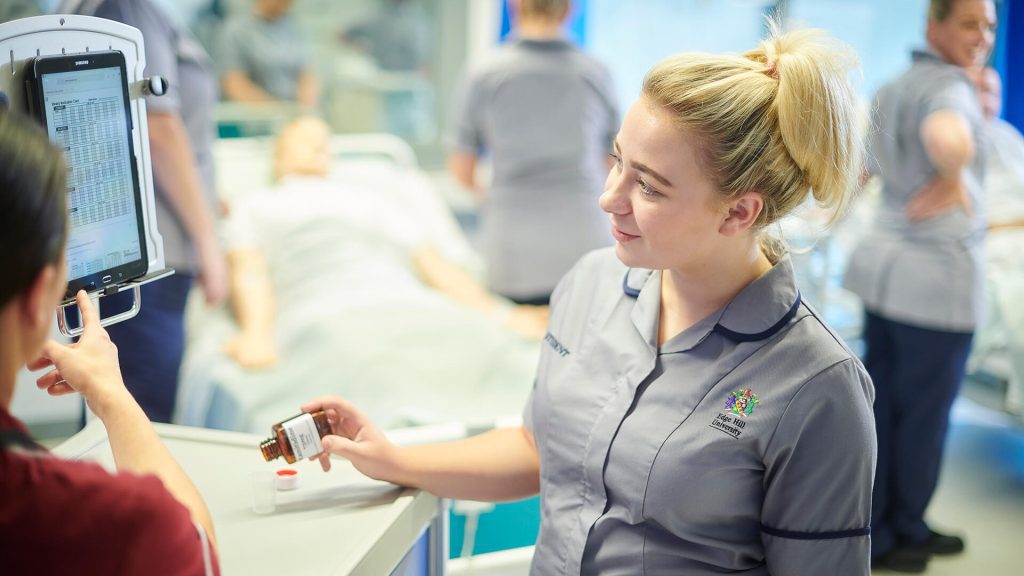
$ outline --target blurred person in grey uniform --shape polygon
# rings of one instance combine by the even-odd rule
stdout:
[[[405,138],[422,141],[433,138],[436,128],[434,121],[433,92],[428,82],[429,68],[435,36],[430,17],[420,0],[382,0],[377,11],[367,18],[345,29],[340,36],[341,41],[354,46],[369,56],[380,70],[386,74],[394,74],[398,85],[382,91],[380,95],[385,109],[387,131]]]
[[[251,9],[228,18],[217,40],[216,61],[221,74],[221,85],[225,99],[251,103],[286,101],[296,102],[306,108],[316,108],[319,103],[319,82],[312,69],[310,48],[302,32],[289,12],[293,0],[254,0]]]
[[[430,16],[423,8],[422,4],[416,0],[381,0],[379,10],[366,19],[353,25],[342,32],[340,40],[357,46],[369,54],[382,70],[406,72],[423,70],[428,66],[433,33],[430,24]]]
[[[973,336],[983,304],[983,246],[986,224],[982,183],[987,152],[981,105],[966,69],[983,64],[992,49],[996,16],[992,0],[932,0],[927,27],[928,50],[914,51],[912,67],[877,92],[873,115],[874,133],[869,144],[869,171],[882,179],[882,198],[873,226],[852,253],[844,284],[862,298],[865,308],[865,365],[876,386],[875,418],[880,446],[872,514],[875,565],[906,572],[923,572],[931,555],[959,553],[963,548],[963,539],[932,531],[923,519],[938,479],[950,408],[963,378]]]
[[[160,75],[170,82],[166,95],[146,98],[150,148],[152,159],[158,229],[163,237],[166,265],[176,270],[173,276],[142,286],[142,307],[137,317],[106,329],[118,347],[125,384],[152,421],[170,423],[175,403],[179,369],[184,347],[184,313],[186,300],[194,281],[198,281],[208,305],[218,304],[226,297],[228,288],[226,263],[215,232],[212,147],[215,137],[212,113],[217,94],[207,55],[187,31],[177,27],[164,11],[149,0],[69,0],[58,11],[106,18],[136,27],[142,32],[146,57],[145,76]],[[129,295],[124,293],[103,298],[106,312],[126,307]]]
[[[766,230],[803,203],[810,191],[822,206],[840,212],[857,180],[861,142],[857,129],[855,94],[848,80],[853,53],[819,30],[776,34],[745,55],[684,54],[666,59],[647,74],[640,99],[629,110],[614,142],[614,161],[599,202],[609,216],[616,245],[586,254],[556,287],[534,389],[521,426],[502,428],[446,445],[394,446],[358,408],[338,397],[317,398],[302,407],[305,412],[326,409],[334,431],[321,441],[328,453],[343,456],[369,476],[455,498],[498,502],[541,493],[541,523],[531,574],[724,574],[808,576],[865,576],[869,573],[871,488],[875,454],[871,380],[857,358],[799,296],[790,256]]]
[[[515,38],[467,76],[454,118],[449,170],[457,181],[476,193],[481,203],[480,247],[486,263],[489,289],[522,304],[546,304],[557,281],[589,250],[612,244],[605,218],[595,202],[609,166],[608,155],[619,119],[611,78],[605,67],[573,46],[563,36],[561,27],[570,10],[569,0],[519,0],[511,4],[516,16]],[[479,158],[489,153],[494,175],[485,193],[475,177]]]
[[[44,12],[39,2],[35,0],[5,0],[0,6],[0,23],[43,14]]]

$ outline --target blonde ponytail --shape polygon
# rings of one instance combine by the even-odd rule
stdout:
[[[762,230],[790,213],[804,201],[810,191],[822,208],[831,209],[833,223],[845,209],[860,169],[863,142],[856,119],[856,99],[848,74],[858,65],[854,52],[820,30],[804,30],[781,34],[770,21],[771,34],[760,46],[741,57],[703,54],[684,54],[668,58],[654,67],[644,79],[643,95],[672,112],[683,129],[696,133],[705,142],[705,167],[727,199],[751,191],[760,192],[765,205],[754,226]],[[781,243],[769,240],[763,241],[763,247],[772,259],[781,255]]]

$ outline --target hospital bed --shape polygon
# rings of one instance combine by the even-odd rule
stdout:
[[[349,398],[385,428],[448,423],[451,436],[491,427],[497,421],[518,416],[530,392],[540,345],[513,334],[491,319],[423,286],[401,279],[401,253],[376,248],[368,238],[382,222],[314,222],[277,241],[278,248],[268,258],[276,279],[278,364],[267,370],[245,371],[223,353],[225,343],[237,330],[228,306],[210,311],[197,297],[190,302],[186,318],[187,340],[175,421],[179,424],[266,434],[272,424],[298,411],[299,404],[320,395],[333,394]],[[445,256],[471,270],[480,270],[475,254],[428,177],[418,167],[413,152],[402,140],[386,134],[334,136],[331,145],[333,168],[331,180],[340,188],[358,188],[366,194],[386,195],[414,216],[425,235]],[[273,141],[269,138],[220,139],[215,150],[218,195],[232,206],[244,202],[247,194],[269,186]]]
[[[1002,407],[1019,417],[1024,417],[1024,304],[1024,227],[990,229],[986,244],[986,268],[987,314],[980,329],[976,334],[967,369],[976,379],[994,384],[997,391],[1003,392]],[[1024,138],[1013,126],[997,118],[990,121],[989,130],[990,143],[986,177],[987,208],[990,223],[1024,222]]]

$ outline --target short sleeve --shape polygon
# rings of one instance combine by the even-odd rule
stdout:
[[[483,135],[482,116],[482,83],[480,77],[470,73],[464,80],[456,97],[449,146],[452,152],[461,152],[479,155],[486,146]]]
[[[204,531],[192,521],[189,511],[166,490],[161,481],[154,476],[138,476],[118,473],[115,477],[123,503],[110,516],[120,522],[124,532],[123,537],[124,551],[123,564],[125,574],[139,574],[150,573],[156,567],[166,574],[196,575],[219,574],[216,558],[211,544]]]
[[[168,574],[196,576],[220,573],[214,547],[192,520],[189,510],[176,500],[156,476],[127,473],[112,474],[94,462],[68,461],[36,453],[29,456],[12,455],[0,452],[0,467],[6,472],[4,488],[19,497],[4,501],[0,515],[0,527],[18,526],[19,530],[4,530],[4,542],[0,546],[4,574]]]
[[[966,78],[961,78],[947,74],[937,86],[935,90],[930,92],[923,102],[921,120],[935,112],[942,111],[954,111],[969,119],[973,115],[971,103],[977,102],[977,96],[973,87]]]
[[[544,406],[535,407],[535,399],[544,394],[538,394],[538,388],[542,388],[547,385],[547,371],[553,352],[552,348],[547,344],[547,337],[553,332],[558,333],[560,327],[565,327],[567,320],[567,315],[575,281],[581,270],[591,258],[595,257],[598,251],[593,251],[581,258],[559,281],[552,292],[550,303],[551,316],[548,324],[549,328],[544,341],[542,341],[540,358],[532,390],[522,413],[523,426],[536,436],[535,423],[538,416],[536,412],[543,411]],[[543,419],[542,413],[539,418]]]
[[[855,359],[850,358],[828,368],[804,384],[787,408],[766,451],[765,494],[762,510],[762,535],[769,572],[775,574],[800,575],[860,576],[869,574],[871,496],[877,447],[872,412],[873,389],[868,375]]]
[[[143,35],[146,60],[144,74],[148,77],[158,75],[169,81],[167,92],[161,96],[146,96],[146,106],[149,111],[179,113],[181,105],[177,47],[177,36],[171,26],[170,19],[165,16],[155,6],[145,10],[141,5],[127,11],[116,2],[106,2],[95,11],[95,16],[121,22],[139,29]]]

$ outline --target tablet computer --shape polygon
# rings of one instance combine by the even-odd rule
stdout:
[[[147,272],[148,264],[139,177],[135,159],[125,58],[119,50],[36,57],[26,65],[26,88],[30,111],[46,128],[51,140],[63,150],[69,169],[67,195],[69,231],[66,253],[68,269],[68,298],[81,289],[95,291],[142,276]]]

